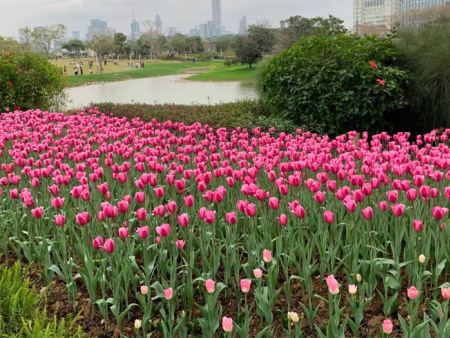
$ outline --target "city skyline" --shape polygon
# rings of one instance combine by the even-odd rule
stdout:
[[[99,0],[94,2],[85,0],[62,0],[57,2],[50,0],[0,0],[0,5],[2,9],[0,13],[0,35],[18,38],[18,28],[50,25],[60,23],[64,24],[68,29],[68,38],[75,31],[79,32],[81,37],[84,37],[92,19],[99,19],[108,23],[107,27],[131,36],[130,24],[133,18],[133,10],[135,13],[136,21],[140,23],[146,20],[153,20],[158,13],[163,20],[163,30],[175,26],[182,34],[189,34],[190,30],[195,27],[212,20],[212,13],[211,0],[194,0],[188,3],[180,0],[156,0],[152,3],[142,0],[135,0],[128,2],[121,0]],[[330,14],[343,19],[347,28],[352,28],[352,0],[343,0],[338,4],[331,0],[280,0],[275,3],[269,0],[249,0],[245,2],[235,0],[221,1],[221,23],[229,31],[234,34],[238,33],[240,20],[246,15],[248,26],[262,21],[267,21],[274,27],[279,27],[279,22],[292,16],[299,15],[306,17],[312,17],[321,16],[326,17]]]

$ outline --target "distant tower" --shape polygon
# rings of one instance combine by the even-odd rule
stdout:
[[[132,40],[136,40],[140,33],[140,29],[139,24],[136,20],[135,17],[134,9],[133,11],[133,20],[131,24],[131,38]]]
[[[241,20],[239,22],[239,35],[246,35],[247,31],[246,16],[243,16]]]
[[[162,23],[160,15],[156,15],[155,18],[155,29],[158,34],[162,34]]]
[[[221,10],[221,0],[212,0],[212,26],[211,38],[214,37],[220,36],[222,32]]]

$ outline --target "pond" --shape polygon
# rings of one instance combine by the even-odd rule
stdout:
[[[258,95],[254,84],[251,82],[229,81],[225,82],[203,82],[186,80],[185,78],[191,76],[190,74],[179,74],[174,75],[122,81],[87,85],[79,87],[70,88],[66,91],[69,97],[67,108],[79,108],[84,107],[94,102],[135,103],[160,104],[213,104],[231,102],[239,100],[256,98]]]

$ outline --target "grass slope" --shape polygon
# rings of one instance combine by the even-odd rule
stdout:
[[[204,68],[209,69],[217,66],[218,62],[210,62],[184,63],[170,63],[170,62],[146,64],[144,69],[138,69],[97,74],[72,75],[66,76],[66,86],[69,87],[79,86],[91,82],[105,82],[118,81],[151,77],[178,74],[183,72],[188,69],[199,69]]]
[[[237,65],[239,66],[220,67],[222,68],[213,69],[212,71],[195,75],[187,78],[188,80],[207,81],[232,81],[253,80],[256,76],[258,72],[259,66],[255,65],[250,68],[246,65]]]

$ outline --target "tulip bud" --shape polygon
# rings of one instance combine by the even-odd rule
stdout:
[[[148,287],[146,285],[142,285],[140,288],[140,291],[142,295],[146,295],[148,292]]]
[[[361,282],[362,278],[361,274],[357,274],[356,279],[357,277],[357,282]]]
[[[352,295],[356,294],[357,290],[357,285],[351,284],[349,286],[349,293]]]
[[[419,263],[423,264],[424,262],[425,264],[426,257],[422,254],[421,254],[418,259]]]
[[[135,329],[138,330],[141,328],[142,322],[141,320],[136,319],[134,325]]]

